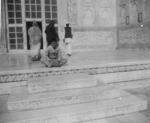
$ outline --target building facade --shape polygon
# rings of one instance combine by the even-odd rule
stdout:
[[[46,25],[49,24],[49,23],[51,19],[55,20],[57,24],[57,29],[58,27],[58,5],[57,0],[2,0],[2,12],[3,16],[2,24],[5,26],[2,26],[3,34],[6,36],[2,38],[5,43],[4,46],[8,52],[25,52],[29,50],[30,50],[28,31],[28,29],[32,26],[32,22],[36,20],[42,32],[43,36],[42,40],[42,44],[41,49],[44,49],[46,46],[46,41],[44,33]]]
[[[139,43],[143,46],[148,46],[150,37],[149,36],[149,23],[150,19],[149,15],[150,7],[149,0],[1,0],[1,29],[0,52],[3,53],[22,53],[30,51],[29,38],[27,31],[32,25],[32,21],[37,21],[39,26],[42,31],[42,43],[41,50],[46,50],[46,36],[44,32],[46,27],[52,19],[56,21],[56,28],[58,32],[60,39],[60,46],[64,47],[62,41],[64,37],[64,27],[66,22],[69,22],[73,30],[74,35],[73,40],[73,50],[113,49],[120,48],[134,48],[130,46],[130,44],[134,45],[138,45],[136,48],[140,48],[138,44],[139,40],[136,43],[123,41],[129,38],[131,34],[124,33],[125,29],[129,30],[133,29],[137,30],[141,24],[146,24],[146,35],[147,37],[146,42]],[[138,34],[132,34],[134,39],[143,32],[138,32]]]

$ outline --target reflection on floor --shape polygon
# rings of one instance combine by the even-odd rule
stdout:
[[[77,66],[88,65],[92,65],[109,64],[126,62],[143,61],[148,61],[150,57],[150,53],[145,51],[115,51],[99,50],[97,51],[77,52],[73,53],[71,57],[63,56],[68,58],[68,62],[65,66],[61,66],[64,67]],[[26,54],[9,54],[5,55],[0,55],[0,71],[10,70],[14,70],[27,69],[42,68],[46,66],[44,65],[40,62],[39,61],[35,62],[30,61],[29,56]]]

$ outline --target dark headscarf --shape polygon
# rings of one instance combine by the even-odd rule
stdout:
[[[51,20],[49,24],[49,25],[54,26],[55,25],[55,21],[53,20]]]

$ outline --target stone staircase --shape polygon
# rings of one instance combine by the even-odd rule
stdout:
[[[111,73],[110,71],[110,73],[100,74],[92,75],[99,80],[116,88],[123,89],[130,89],[137,88],[146,87],[150,86],[150,70],[141,70],[141,67],[137,68],[140,69],[136,71],[132,71],[132,70],[136,69],[133,67],[134,68],[129,68],[127,69],[131,71],[120,72],[115,72]]]
[[[94,77],[87,74],[75,74],[61,75],[41,77],[29,78],[28,82],[28,86],[21,87],[17,87],[13,88],[10,94],[9,98],[7,102],[7,107],[9,111],[8,113],[5,113],[0,116],[0,123],[82,123],[80,122],[89,123],[96,123],[104,121],[103,118],[125,114],[141,111],[147,109],[147,102],[144,100],[125,92],[99,81]],[[94,120],[96,121],[89,121]]]

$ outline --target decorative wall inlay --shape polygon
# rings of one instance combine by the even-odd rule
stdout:
[[[83,15],[83,23],[82,21],[83,26],[87,27],[90,26],[94,26],[95,18],[95,12],[94,7],[83,7],[84,14]]]
[[[123,49],[121,48],[126,49],[150,49],[150,22],[146,23],[142,23],[143,27],[141,27],[141,24],[131,25],[122,27],[118,27],[118,44],[117,48],[119,49]]]
[[[116,17],[112,16],[115,12],[115,10],[113,4],[114,1],[110,0],[82,0],[81,5],[81,13],[78,13],[81,18],[79,18],[79,21],[82,21],[81,26],[86,27],[108,27],[115,26],[114,22],[115,18]]]
[[[97,49],[114,49],[114,48],[116,45],[116,29],[113,29],[112,30],[112,26],[114,28],[114,19],[112,16],[114,12],[114,10],[112,2],[115,2],[111,0],[99,0],[101,1],[95,0],[82,0],[81,3],[81,13],[77,13],[79,14],[79,21],[81,21],[81,27],[80,25],[79,29],[73,29],[74,31],[73,46],[73,50],[91,50],[96,48]],[[108,44],[107,46],[104,44]],[[111,29],[107,29],[110,28],[111,28]],[[105,30],[104,28],[105,26]]]
[[[14,103],[9,102],[7,106],[8,106],[8,110],[21,110],[26,109],[24,110],[33,109],[37,109],[41,108],[52,107],[64,105],[74,104],[88,102],[100,100],[112,99],[113,98],[118,98],[120,97],[120,93],[119,90],[112,89],[114,90],[109,90],[104,92],[94,93],[89,94],[85,95],[76,95],[68,96],[53,98],[47,97],[47,99],[42,99],[44,98],[39,99],[35,99],[34,101],[34,99],[30,100],[17,102],[12,102]]]
[[[122,25],[125,25],[126,23],[126,17],[129,16],[127,12],[127,3],[126,2],[128,1],[123,0],[118,2],[120,2],[118,5],[118,21],[119,19],[118,24]]]
[[[85,45],[72,45],[72,49],[75,50],[87,50],[85,51],[92,50],[115,50],[116,49],[116,45],[111,45],[107,44],[109,45],[105,44],[107,45],[103,44],[89,44]]]
[[[77,28],[79,29],[75,28],[73,29],[74,31],[74,36],[73,40],[72,45],[73,50],[83,50],[94,49],[92,50],[97,49],[115,49],[116,45],[116,29],[114,28],[101,28],[103,29],[98,28],[94,28],[90,27],[92,28],[87,29],[89,28]]]
[[[68,0],[68,15],[69,23],[73,25],[76,25],[77,23],[77,0]]]
[[[81,44],[79,45],[83,44],[85,45],[88,44],[115,44],[115,32],[111,31],[100,31],[98,32],[74,32],[73,44]]]
[[[100,0],[99,2],[99,6],[100,6],[98,10],[98,14],[97,12],[98,17],[96,18],[98,18],[97,23],[98,25],[104,27],[108,27],[112,25],[112,23],[111,19],[113,18],[112,15],[113,13],[112,0]]]
[[[112,3],[112,0],[100,0],[100,6],[103,7],[107,7],[105,8],[110,7],[111,7]]]
[[[121,31],[128,30],[137,29],[142,28],[140,29],[149,28],[150,26],[150,22],[146,22],[146,23],[139,24],[141,23],[137,24],[133,24],[126,26],[119,26],[117,27],[117,31]],[[143,27],[140,26],[143,25]]]
[[[94,6],[95,2],[95,0],[82,0],[82,5],[85,6]]]
[[[150,20],[150,13],[149,15],[150,11],[150,1],[148,0],[144,0],[143,13],[144,19],[146,19]]]
[[[150,20],[150,6],[149,8],[150,4],[150,1],[148,0],[119,0],[117,1],[118,3],[118,20],[119,20],[118,24],[121,25],[125,25],[124,21],[126,20],[124,20],[126,15],[127,16],[129,17],[129,25],[132,24],[137,24],[143,22],[149,22]],[[139,14],[140,12],[142,16],[139,16]]]
[[[27,120],[14,121],[6,122],[9,123],[34,123],[32,122],[39,123],[65,123],[78,122],[94,119],[104,118],[109,116],[113,116],[123,114],[145,110],[147,109],[147,105],[146,101],[141,101],[134,104],[130,104],[121,106],[114,107],[110,107],[102,109],[92,110],[88,111],[80,112],[69,114],[65,114],[58,116],[52,116],[40,118]]]
[[[149,37],[150,33],[150,27],[146,27],[144,28],[137,28],[126,30],[119,31],[119,43],[128,43],[126,44],[130,43],[128,44],[133,43],[150,43],[149,38],[150,40],[150,35]]]
[[[93,26],[94,26],[95,18],[95,0],[82,0],[83,17],[81,18],[83,18],[82,23],[82,25],[86,27]]]
[[[116,32],[117,30],[117,28],[115,27],[74,27],[73,30],[73,32],[104,32],[102,31],[106,32],[104,31],[112,32]]]
[[[110,21],[112,17],[112,13],[111,10],[112,12],[111,8],[100,8],[99,11],[99,24],[100,26],[104,26],[107,27],[111,25],[111,21]]]
[[[132,23],[137,23],[138,21],[138,16],[139,10],[138,12],[137,0],[132,0],[130,3],[130,16],[131,20],[130,18],[131,22]]]

